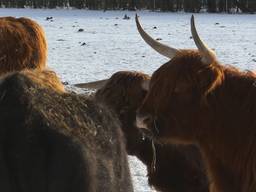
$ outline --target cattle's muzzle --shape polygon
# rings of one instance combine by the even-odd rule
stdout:
[[[153,130],[152,132],[151,127],[153,122],[153,118],[149,115],[142,115],[138,113],[137,112],[136,119],[136,125],[142,133],[146,136],[150,138],[153,138]]]
[[[140,130],[144,136],[150,139],[153,139],[154,136],[152,131],[148,129],[142,128],[140,128]]]

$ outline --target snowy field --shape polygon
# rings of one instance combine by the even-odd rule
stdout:
[[[0,9],[0,16],[24,16],[32,18],[38,22],[44,27],[46,34],[49,48],[48,65],[59,74],[62,80],[71,83],[78,83],[102,79],[110,77],[114,72],[122,70],[136,70],[151,74],[155,70],[162,64],[168,60],[157,53],[150,48],[143,42],[136,29],[134,18],[135,12],[119,11],[109,11],[105,12],[99,11],[71,10],[41,10],[19,9]],[[195,14],[197,28],[200,35],[207,43],[211,47],[215,49],[220,62],[236,66],[242,69],[246,69],[255,70],[256,64],[256,15],[238,15],[216,14]],[[191,37],[189,25],[191,14],[177,13],[160,13],[144,11],[142,12],[137,12],[146,31],[156,38],[162,38],[161,42],[171,45],[177,48],[196,48]],[[130,161],[134,183],[135,191],[140,192],[147,192],[152,191],[147,184],[145,167],[135,158],[131,156]],[[125,14],[132,18],[129,20],[122,20]],[[52,21],[46,20],[46,17],[53,17]],[[78,32],[79,29],[84,29],[84,32]]]

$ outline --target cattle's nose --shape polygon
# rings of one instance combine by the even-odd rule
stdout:
[[[147,115],[142,115],[138,113],[137,112],[136,119],[136,125],[145,136],[152,139],[153,138],[153,134],[151,129],[152,128],[148,127],[152,125],[152,120],[151,116]]]
[[[137,113],[136,116],[136,126],[141,129],[149,129],[148,125],[147,125],[150,120],[151,119],[149,115],[143,115],[139,113]]]

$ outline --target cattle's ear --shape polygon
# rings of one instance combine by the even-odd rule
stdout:
[[[147,80],[143,80],[141,84],[142,89],[146,90],[144,91],[149,91],[149,86],[150,80],[149,79]]]

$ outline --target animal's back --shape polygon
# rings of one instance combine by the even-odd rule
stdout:
[[[119,127],[119,123],[115,119],[105,108],[100,106],[90,99],[75,94],[65,93],[61,94],[49,89],[41,87],[23,74],[15,73],[7,78],[0,84],[0,93],[1,97],[0,108],[0,124],[1,122],[0,151],[1,155],[0,162],[0,181],[3,191],[9,192],[24,191],[28,192],[37,191],[63,192],[96,191],[133,191],[132,188],[126,154],[123,143],[123,137]]]

